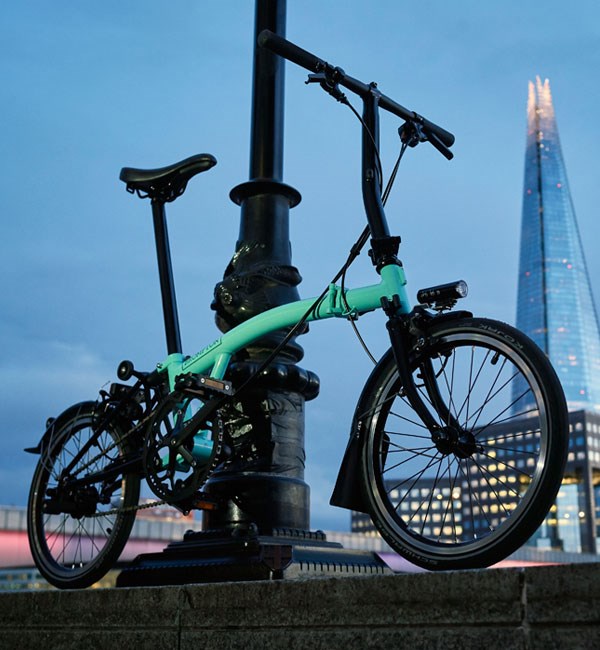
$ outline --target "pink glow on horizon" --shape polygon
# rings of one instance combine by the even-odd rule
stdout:
[[[0,568],[7,568],[29,566],[33,566],[33,559],[30,550],[26,531],[0,531]],[[129,561],[134,559],[138,555],[145,553],[152,553],[161,552],[170,542],[170,540],[146,540],[130,539],[125,548],[121,556],[120,561]]]

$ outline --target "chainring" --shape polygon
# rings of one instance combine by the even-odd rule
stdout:
[[[162,500],[174,504],[191,498],[198,492],[217,466],[223,461],[223,443],[224,429],[221,415],[217,410],[198,425],[195,435],[202,431],[205,446],[212,444],[212,449],[201,462],[194,458],[194,465],[190,461],[194,440],[193,436],[181,445],[173,448],[168,443],[172,436],[178,433],[185,424],[186,416],[202,407],[203,403],[200,399],[179,393],[172,393],[157,409],[148,428],[144,444],[143,465],[146,480],[153,493]]]

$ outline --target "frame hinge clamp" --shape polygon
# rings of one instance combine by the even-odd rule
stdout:
[[[389,237],[375,238],[371,238],[371,249],[368,254],[371,259],[373,264],[376,268],[379,273],[383,267],[390,264],[403,265],[397,256],[401,241],[400,236],[387,236]]]

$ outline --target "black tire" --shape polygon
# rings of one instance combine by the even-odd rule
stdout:
[[[85,471],[99,471],[116,458],[129,451],[128,441],[122,439],[123,433],[115,424],[111,424],[98,434],[91,427],[97,419],[95,402],[84,402],[72,408],[55,421],[53,431],[43,449],[33,477],[28,504],[28,534],[31,551],[37,567],[46,580],[58,588],[83,588],[94,584],[110,570],[120,555],[129,537],[135,517],[135,511],[103,514],[118,507],[126,508],[138,504],[140,484],[139,476],[130,474],[119,477],[108,485],[99,482],[90,487],[85,495],[80,491],[75,498],[88,498],[88,504],[85,514],[79,512],[47,514],[62,470],[91,436],[97,436],[97,441],[75,466],[71,476],[85,477]],[[116,446],[103,453],[114,442]],[[93,460],[89,468],[82,468]]]
[[[441,319],[432,325],[423,348],[412,354],[411,366],[421,396],[439,422],[444,436],[456,442],[435,442],[403,396],[395,362],[390,350],[379,362],[363,392],[355,417],[362,435],[362,488],[374,524],[393,549],[416,565],[433,570],[474,568],[492,565],[512,553],[531,537],[551,508],[562,479],[568,448],[568,417],[563,391],[549,360],[530,339],[506,324],[482,318]],[[422,379],[430,376],[439,389],[441,400],[435,400]],[[458,431],[463,437],[458,444],[453,432]]]

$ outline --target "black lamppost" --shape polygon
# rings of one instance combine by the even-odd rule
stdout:
[[[277,354],[264,373],[245,390],[238,401],[224,409],[223,415],[237,458],[212,475],[202,490],[219,507],[204,511],[203,532],[186,534],[183,541],[170,544],[162,553],[142,555],[118,577],[117,586],[152,585],[231,580],[262,579],[324,573],[380,573],[386,571],[384,563],[366,551],[347,551],[338,543],[327,542],[322,532],[310,533],[309,488],[304,479],[304,402],[317,396],[320,382],[315,374],[297,366],[304,353],[294,338],[281,347],[287,332],[277,332],[256,342],[233,360],[227,375],[237,388],[246,382],[277,349]],[[265,310],[300,299],[297,288],[302,276],[292,264],[289,236],[289,210],[302,199],[298,191],[282,182],[283,168],[284,60],[257,45],[257,36],[264,28],[285,37],[286,0],[256,0],[250,180],[235,187],[229,195],[241,208],[240,232],[234,255],[217,287],[213,303],[218,327],[224,332]]]
[[[218,327],[225,332],[241,322],[270,308],[300,299],[296,286],[302,281],[298,270],[292,265],[289,235],[289,212],[301,199],[299,192],[283,182],[284,60],[256,44],[258,35],[264,28],[285,36],[286,0],[256,0],[251,140],[250,157],[250,180],[233,188],[230,198],[241,207],[240,231],[234,255],[225,272],[223,281],[216,286],[213,306]],[[292,339],[280,352],[261,381],[255,383],[231,412],[226,415],[241,461],[212,476],[205,491],[226,503],[226,507],[204,513],[204,527],[210,530],[255,524],[261,534],[270,534],[274,528],[308,529],[309,525],[309,487],[304,481],[304,400],[316,397],[319,387],[317,375],[293,365],[303,357],[302,348]],[[262,339],[233,361],[228,378],[238,386],[254,373],[261,363],[282,341],[286,332],[279,332]]]

